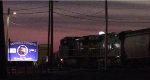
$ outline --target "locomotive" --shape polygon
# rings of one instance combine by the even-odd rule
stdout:
[[[129,31],[125,31],[118,33],[109,33],[108,36],[108,41],[107,48],[108,46],[107,61],[107,66],[114,66],[125,65],[129,64],[129,65],[137,63],[145,63],[145,62],[149,63],[150,55],[150,29],[141,29],[143,30]],[[59,57],[61,64],[65,67],[73,67],[92,68],[102,68],[104,67],[105,59],[105,34],[101,34],[103,35],[91,35],[80,37],[67,37],[63,38],[60,42],[59,53]]]

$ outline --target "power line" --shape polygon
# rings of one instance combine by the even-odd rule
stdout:
[[[89,15],[81,13],[70,11],[64,9],[58,8],[54,8],[56,9],[69,12],[77,14],[82,15],[89,17],[99,18],[103,18],[105,17],[100,17]],[[104,11],[102,10],[103,11],[98,11],[100,12]],[[98,12],[97,11],[97,13],[98,13]]]
[[[69,15],[60,13],[58,12],[53,12],[56,14],[69,17],[81,19],[93,21],[98,21],[100,20],[95,20],[87,18],[85,18],[74,16]]]
[[[42,6],[40,7],[28,8],[21,9],[15,10],[11,10],[14,11],[20,11],[31,10],[36,9],[45,8],[49,6]]]
[[[127,18],[129,19],[125,18],[118,18],[114,17],[116,18],[112,17],[114,18],[108,18],[111,20],[117,20],[121,21],[119,20],[123,21],[127,21],[128,19],[128,21],[139,20],[139,19],[142,20],[150,20],[150,19],[137,18]]]
[[[121,21],[123,20],[127,20],[129,19],[125,19],[113,18],[109,18],[108,21],[110,22],[123,23],[140,23],[138,24],[143,23],[150,23],[150,21]],[[53,12],[59,15],[66,16],[74,18],[87,20],[94,21],[101,21],[99,20],[86,18],[75,16],[65,14],[57,12]],[[98,17],[89,15],[76,12],[68,11],[75,14],[83,15],[88,17],[92,17],[103,20],[104,22],[104,18],[102,17]],[[49,11],[42,11],[40,12],[25,13],[16,13],[19,14],[35,14],[46,13]],[[55,9],[57,9],[65,11],[66,11],[68,10],[57,8]],[[46,6],[45,5],[45,7],[46,7]],[[4,14],[5,14],[5,13],[4,12]]]
[[[116,23],[150,23],[150,21],[118,21],[114,19],[108,19],[108,22],[116,22]],[[53,12],[59,15],[68,16],[68,17],[72,17],[72,18],[84,19],[84,20],[90,20],[90,21],[99,21],[99,20],[89,19],[89,18],[82,18],[83,17],[71,16],[71,15],[62,14],[63,13]],[[104,18],[103,18],[104,19]],[[103,21],[104,21],[104,20]]]
[[[109,22],[115,22],[128,23],[150,23],[149,21],[121,21],[124,20],[130,20],[128,19],[113,18],[109,18]],[[104,19],[104,17],[100,17],[94,16],[89,15],[76,12],[70,11],[64,9],[58,8],[55,9],[66,11],[77,14],[82,15],[89,17],[94,17],[100,19]],[[100,12],[101,12],[101,11],[100,10]],[[118,20],[120,21],[117,21]]]
[[[36,14],[43,13],[47,13],[49,11],[41,11],[43,12],[38,12],[26,13],[16,13],[19,14]]]
[[[117,23],[150,23],[150,21],[121,21],[120,19],[119,21],[117,19],[112,19],[112,18],[108,20],[109,22],[117,22]],[[68,16],[68,17],[72,17],[72,18],[84,19],[84,20],[90,20],[90,21],[100,21],[100,20],[96,20],[96,19],[83,18],[84,17],[72,16],[72,15],[67,15],[67,14],[59,13],[59,12],[53,12],[59,15],[62,15],[62,16]],[[39,13],[47,13],[48,11],[44,11],[44,12],[34,12],[34,13],[18,13],[18,14],[39,14]],[[100,19],[102,20],[103,19],[104,22],[104,18],[99,18]],[[82,15],[84,15],[83,13]],[[86,14],[85,16],[87,16]],[[98,18],[98,17],[97,18]]]
[[[146,23],[150,23],[150,21],[119,21],[113,20],[109,20],[109,22],[113,22],[120,23],[139,23],[137,24]]]
[[[120,23],[150,23],[150,22],[148,22],[146,21],[146,22],[144,21],[144,22],[143,21],[141,22],[141,21],[122,21],[122,20],[129,20],[129,19],[120,19],[120,18],[109,18],[109,22],[120,22]],[[82,14],[83,13],[73,12],[73,11],[69,11],[64,9],[66,9],[58,8],[56,7],[56,9],[73,13],[75,14],[83,15],[88,17],[93,17],[98,19],[104,19],[103,17],[97,17],[97,16],[87,15],[87,14]],[[18,9],[18,10],[12,10],[12,11],[24,11],[24,10],[33,10],[34,9],[44,8],[49,6],[41,6],[42,7],[26,8],[26,9]],[[49,11],[45,11],[43,12],[42,10],[41,12],[33,12],[33,13],[17,13],[17,14],[39,14],[39,13],[45,13]],[[98,13],[103,11],[100,11],[96,13]],[[71,15],[67,15],[67,16],[71,16]],[[72,16],[72,17],[75,17],[75,16]],[[87,19],[87,18],[84,18],[84,19]],[[6,13],[3,14],[5,15]],[[77,18],[77,17],[76,18]],[[78,17],[79,18],[79,17]],[[82,19],[83,19],[83,18]],[[89,19],[88,19],[89,20]],[[119,21],[118,21],[119,20]]]

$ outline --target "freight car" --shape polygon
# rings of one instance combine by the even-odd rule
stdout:
[[[134,64],[138,64],[139,66],[139,62],[141,64],[149,63],[150,57],[150,27],[149,29],[145,29],[133,31],[124,31],[120,33],[119,34],[119,38],[121,42],[121,60],[123,64],[126,64],[131,63],[133,66],[133,62]]]

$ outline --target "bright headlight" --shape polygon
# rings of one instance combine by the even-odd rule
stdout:
[[[115,43],[114,45],[116,48],[120,48],[120,44],[119,43]]]

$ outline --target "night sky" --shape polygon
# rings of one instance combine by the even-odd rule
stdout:
[[[65,1],[61,0],[58,2],[54,2],[54,51],[58,51],[60,38],[61,39],[67,36],[76,36],[93,35],[97,35],[99,31],[105,31],[105,5],[104,1]],[[40,44],[47,44],[48,24],[48,2],[46,1],[8,1],[8,0],[3,2],[4,9],[4,13],[5,27],[6,25],[6,17],[7,9],[10,8],[11,12],[15,11],[18,13],[15,15],[10,14],[10,17],[9,36],[11,40],[19,40],[36,41]],[[109,22],[108,26],[109,28],[109,32],[119,32],[129,30],[136,30],[141,29],[150,28],[150,1],[143,1],[131,0],[133,1],[127,0],[114,0],[112,1],[108,0],[108,14]]]

